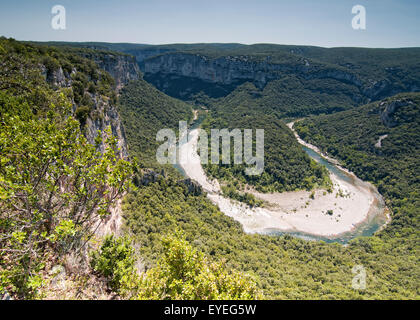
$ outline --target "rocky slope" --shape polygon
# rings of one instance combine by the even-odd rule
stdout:
[[[85,92],[90,98],[93,103],[91,110],[86,120],[85,134],[89,142],[93,144],[99,130],[104,137],[106,128],[110,126],[113,134],[118,140],[118,146],[121,151],[120,155],[125,158],[128,158],[127,146],[125,135],[115,103],[108,97],[96,92]],[[80,55],[92,60],[102,69],[109,73],[115,81],[115,90],[119,91],[129,81],[138,79],[142,76],[134,57],[128,55],[115,53],[103,53],[99,51],[95,54],[90,53],[88,54],[81,51]],[[70,74],[61,67],[49,73],[45,66],[41,66],[42,74],[48,83],[56,87],[71,87],[73,81],[72,76],[78,71],[74,67]],[[73,109],[75,112],[78,106],[73,99]],[[104,147],[103,143],[100,147],[102,152]]]
[[[116,83],[116,87],[118,90],[120,89],[131,80],[137,80],[140,76],[140,70],[136,61],[134,57],[132,56],[110,52],[110,53],[99,54],[93,57],[93,59],[98,65],[102,69],[108,72],[114,79]]]
[[[260,59],[254,59],[248,56],[224,56],[213,58],[200,54],[177,52],[171,52],[146,58],[142,63],[144,67],[145,78],[153,80],[158,84],[158,88],[164,90],[170,85],[169,81],[173,81],[175,77],[183,77],[200,80],[211,84],[228,85],[237,85],[247,81],[252,82],[260,89],[264,88],[268,82],[293,74],[304,80],[319,79],[333,79],[356,87],[364,97],[370,100],[375,100],[404,91],[420,91],[420,83],[414,80],[404,82],[403,86],[394,84],[391,80],[386,77],[375,79],[367,78],[348,68],[336,65],[332,65],[305,58],[290,57],[283,62],[271,62],[270,55]]]

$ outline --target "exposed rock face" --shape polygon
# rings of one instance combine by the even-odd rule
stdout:
[[[146,169],[142,172],[143,174],[139,182],[141,186],[142,185],[146,186],[149,185],[151,183],[157,182],[160,176],[163,176],[163,172],[161,173],[160,174],[150,169]]]
[[[110,104],[109,100],[104,98],[99,95],[91,95],[92,99],[94,102],[94,110],[91,114],[87,119],[86,124],[86,130],[85,134],[90,144],[94,144],[99,129],[102,135],[104,141],[105,137],[105,129],[109,126],[111,127],[112,133],[117,138],[118,142],[118,147],[120,150],[120,156],[123,158],[127,158],[128,154],[125,134],[115,105]],[[100,147],[102,153],[104,150],[104,146],[102,143]]]
[[[62,87],[68,87],[71,82],[71,80],[67,78],[66,77],[64,73],[62,68],[61,67],[57,70],[55,70],[51,72],[48,72],[46,73],[47,81],[55,86]]]
[[[189,195],[190,194],[192,194],[195,196],[197,196],[203,193],[203,190],[200,184],[196,181],[189,178],[177,182],[180,184],[183,184],[187,186]]]
[[[94,103],[90,114],[86,121],[86,128],[85,135],[89,142],[93,144],[97,135],[99,130],[105,139],[105,129],[110,125],[113,135],[117,137],[121,157],[128,158],[127,146],[124,131],[115,105],[113,105],[109,99],[98,94],[85,93],[90,95]],[[134,57],[123,54],[113,54],[115,53],[103,54],[101,53],[92,58],[98,65],[101,68],[108,72],[115,80],[117,90],[130,81],[138,79],[141,75],[138,65]],[[57,87],[70,87],[72,83],[71,74],[64,73],[61,67],[57,70],[50,72],[43,66],[41,66],[41,72],[49,83]],[[73,100],[73,110],[75,111],[77,107]],[[100,147],[101,151],[105,151],[103,143]],[[73,70],[72,73],[76,72],[78,70]]]
[[[384,125],[390,128],[394,127],[398,125],[398,121],[395,117],[395,114],[399,108],[406,106],[413,103],[412,101],[400,100],[396,100],[388,103],[384,102],[383,102],[379,105],[384,108],[382,112],[381,113],[381,119]]]
[[[169,51],[169,49],[157,48],[149,48],[151,49],[135,50],[131,50],[125,51],[128,53],[134,56],[137,62],[144,71],[144,61],[149,58],[155,56],[165,53]]]
[[[135,58],[128,55],[110,53],[108,54],[99,54],[93,58],[100,68],[106,71],[114,78],[116,82],[116,86],[118,90],[122,88],[122,86],[126,84],[130,81],[139,79],[141,73]]]
[[[305,79],[332,79],[356,86],[365,97],[370,100],[377,100],[401,92],[401,88],[393,88],[392,84],[387,79],[375,80],[363,80],[349,69],[310,62],[306,59],[292,59],[283,63],[272,63],[270,57],[255,62],[246,56],[224,56],[217,58],[209,58],[203,55],[179,52],[171,52],[145,58],[139,54],[142,67],[146,77],[155,79],[158,75],[159,88],[163,89],[170,86],[170,81],[175,81],[177,77],[185,77],[195,79],[213,84],[230,85],[240,84],[246,81],[253,82],[258,88],[262,88],[271,80],[279,79],[288,74],[293,74]],[[417,91],[418,87],[413,87],[408,91]],[[169,83],[164,83],[166,78]]]
[[[147,74],[155,74],[159,73],[164,74],[196,78],[211,83],[218,83],[227,85],[249,80],[255,83],[260,88],[265,86],[268,81],[278,78],[280,73],[293,71],[293,68],[289,65],[271,64],[267,62],[263,62],[259,63],[250,61],[244,57],[239,58],[235,57],[223,57],[215,59],[211,59],[197,54],[176,53],[164,54],[144,60],[144,72]],[[307,66],[298,66],[302,72]]]

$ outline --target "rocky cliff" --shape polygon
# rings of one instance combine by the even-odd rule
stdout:
[[[116,85],[117,90],[121,89],[124,85],[128,83],[129,81],[138,79],[140,76],[140,70],[135,58],[135,57],[128,55],[113,53],[107,53],[105,54],[99,54],[93,57],[93,59],[98,65],[101,69],[106,71],[115,79]]]
[[[395,100],[389,101],[379,103],[382,110],[380,114],[381,118],[384,125],[390,128],[397,126],[401,122],[409,120],[413,120],[411,118],[413,115],[409,113],[407,114],[403,113],[397,114],[400,109],[407,106],[414,105],[413,101],[409,99],[399,99]]]
[[[99,93],[93,93],[86,91],[85,94],[88,95],[93,103],[91,110],[87,118],[84,132],[89,142],[93,144],[99,130],[105,139],[105,129],[110,125],[113,135],[117,137],[120,154],[123,158],[128,158],[127,145],[124,131],[115,103],[110,98]],[[90,54],[89,58],[95,62],[102,69],[108,72],[115,79],[115,90],[117,91],[130,81],[140,79],[141,75],[138,65],[134,57],[125,54],[111,53],[99,53],[93,56]],[[73,69],[70,74],[64,71],[61,67],[49,73],[45,66],[41,66],[42,73],[47,81],[47,82],[56,87],[71,87],[73,81],[72,76],[79,70]],[[76,111],[79,106],[73,101],[73,111]],[[105,150],[103,143],[100,147],[101,151]]]
[[[259,89],[264,88],[268,82],[292,74],[306,80],[317,79],[333,79],[354,86],[369,100],[377,100],[404,91],[416,91],[420,90],[419,86],[415,83],[408,83],[403,87],[394,85],[391,80],[386,78],[372,79],[362,76],[350,68],[321,62],[297,56],[289,56],[281,62],[272,62],[269,55],[256,58],[244,55],[234,56],[222,56],[214,58],[199,54],[180,52],[170,52],[152,56],[144,57],[139,55],[142,67],[146,78],[163,91],[170,86],[172,82],[183,78],[200,80],[210,84],[230,86],[239,84],[246,81],[253,82]]]

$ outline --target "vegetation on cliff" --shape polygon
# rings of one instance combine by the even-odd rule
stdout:
[[[309,160],[279,118],[350,109],[336,114],[315,116],[295,124],[302,137],[340,160],[360,177],[376,184],[392,210],[392,223],[377,235],[355,239],[347,246],[319,241],[307,241],[289,236],[246,234],[239,223],[225,215],[202,194],[191,193],[187,185],[180,183],[174,171],[166,170],[167,176],[156,174],[156,179],[144,184],[135,179],[137,186],[128,193],[123,202],[124,229],[126,237],[107,237],[91,255],[91,266],[96,276],[105,278],[108,286],[121,297],[148,299],[260,298],[260,291],[267,298],[290,299],[375,299],[418,298],[418,263],[419,195],[418,184],[419,94],[406,94],[353,109],[349,97],[355,90],[343,83],[336,95],[332,90],[337,83],[325,80],[307,81],[291,78],[266,85],[264,94],[252,84],[244,84],[220,100],[202,96],[211,111],[204,127],[235,128],[264,128],[266,132],[266,176],[252,180],[244,176],[240,167],[207,168],[213,175],[226,180],[231,192],[236,183],[247,182],[264,191],[318,187],[327,183],[323,169]],[[114,138],[109,134],[103,152],[99,152],[97,146],[89,144],[83,134],[84,124],[94,116],[91,93],[95,92],[113,103],[117,102],[112,78],[92,61],[82,57],[74,51],[1,39],[0,44],[0,293],[6,291],[18,298],[38,298],[46,270],[69,253],[82,255],[92,234],[92,226],[107,214],[116,197],[127,189],[133,169],[139,176],[144,168],[162,168],[155,163],[156,133],[163,128],[177,129],[179,120],[191,120],[191,105],[171,98],[141,80],[129,84],[122,92],[118,106],[125,128],[131,156],[139,158],[140,166],[136,167],[119,158]],[[366,290],[352,289],[352,267],[362,264],[366,270]],[[300,47],[299,56],[311,55],[320,61],[334,58]],[[140,257],[147,270],[142,276],[137,273],[136,261]],[[355,55],[354,62],[369,63],[375,58]],[[303,98],[293,96],[289,91],[296,87],[302,88]],[[408,78],[417,74],[401,69]],[[379,147],[374,147],[380,137],[386,136]],[[314,100],[319,108],[310,107]],[[183,235],[173,234],[177,228]],[[237,49],[234,45],[222,50]],[[325,85],[331,89],[325,94]],[[407,77],[400,82],[405,86]]]

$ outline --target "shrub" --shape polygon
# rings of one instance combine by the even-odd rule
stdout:
[[[10,97],[4,98],[0,92],[0,110],[19,110],[19,114],[0,113],[0,144],[1,148],[0,163],[0,292],[6,290],[13,295],[23,298],[33,297],[40,282],[38,275],[45,265],[45,261],[52,257],[58,258],[71,250],[79,251],[92,235],[93,224],[100,218],[109,214],[109,207],[128,187],[131,176],[131,164],[118,158],[116,148],[116,140],[107,129],[107,147],[103,154],[99,153],[94,146],[89,144],[79,129],[79,124],[73,117],[68,116],[71,107],[64,95],[60,96],[65,107],[52,105],[45,116],[35,117],[26,104],[20,104],[18,99]]]
[[[112,235],[106,236],[100,249],[91,253],[91,267],[100,274],[106,277],[110,288],[123,296],[131,296],[131,292],[136,290],[138,283],[138,278],[135,266],[135,251],[131,244],[130,238],[124,237],[117,238]]]
[[[164,250],[164,254],[156,267],[150,270],[142,277],[138,299],[186,299],[190,300],[237,299],[255,299],[261,297],[255,283],[244,274],[234,271],[229,271],[223,264],[211,262],[205,257],[203,253],[195,249],[178,233],[178,234],[164,238],[163,242]]]
[[[87,118],[90,112],[90,108],[87,106],[81,106],[76,109],[75,114],[76,119],[80,122],[80,126],[83,128],[85,126]]]

